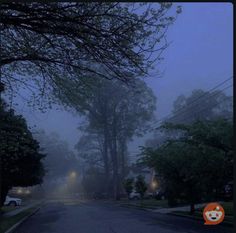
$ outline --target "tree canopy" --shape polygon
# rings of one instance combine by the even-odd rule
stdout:
[[[16,2],[3,2],[1,6],[1,57],[2,81],[8,86],[8,90],[15,89],[20,85],[26,87],[34,93],[39,92],[46,97],[54,87],[62,87],[61,82],[64,78],[76,80],[79,86],[81,77],[90,77],[94,75],[100,78],[127,80],[131,79],[135,76],[147,75],[154,62],[159,61],[162,52],[167,47],[166,34],[168,27],[175,21],[176,15],[182,11],[178,6],[174,11],[171,3],[157,3],[153,5],[142,3],[86,2],[56,2],[48,3],[34,2],[30,3]],[[95,68],[98,64],[106,72],[100,72]]]
[[[177,97],[173,104],[172,116],[167,119],[167,122],[180,123],[191,123],[197,120],[211,120],[224,117],[225,118],[232,118],[232,110],[233,100],[232,96],[227,96],[224,92],[220,90],[216,90],[212,92],[201,90],[203,89],[195,89],[189,96],[181,95]]]
[[[194,89],[189,96],[183,95],[178,96],[173,103],[172,113],[167,116],[163,121],[162,125],[155,130],[152,137],[146,141],[146,146],[155,148],[159,146],[169,138],[173,138],[177,137],[182,133],[181,130],[182,127],[186,128],[184,125],[190,125],[197,121],[201,122],[206,121],[210,124],[210,120],[224,119],[232,121],[233,113],[233,97],[224,93],[222,90],[216,90],[212,92],[205,91],[201,89]],[[172,127],[173,131],[164,130],[160,130],[166,128],[162,126],[163,124]],[[181,125],[183,126],[179,128],[174,125]],[[202,128],[202,130],[210,130],[207,128]],[[169,124],[167,123],[172,123],[173,125]]]
[[[71,91],[70,99],[66,98],[68,95],[61,95],[61,101],[66,104],[74,108],[85,116],[89,126],[84,128],[84,132],[86,132],[76,147],[79,153],[83,158],[93,166],[98,166],[103,169],[107,179],[110,180],[110,174],[112,174],[113,183],[117,190],[122,186],[122,181],[127,174],[128,162],[128,154],[127,145],[134,135],[140,135],[146,130],[149,123],[154,117],[154,112],[156,105],[156,99],[151,89],[143,81],[136,79],[131,86],[127,85],[117,80],[96,80],[96,85],[93,85],[91,91],[88,96],[81,98],[81,94],[71,85],[73,91]],[[114,191],[118,195],[118,191]]]
[[[14,186],[30,186],[42,183],[44,174],[45,173],[43,165],[41,160],[46,156],[40,152],[39,143],[33,138],[32,134],[29,129],[24,118],[20,115],[16,115],[12,109],[8,110],[1,103],[0,108],[0,155],[1,189],[0,187],[1,195],[1,201],[0,205],[2,205],[5,200],[8,191]]]
[[[138,175],[136,178],[135,185],[134,184],[135,188],[135,191],[140,194],[140,195],[143,200],[144,196],[144,195],[147,189],[147,185],[143,176],[142,175]]]
[[[232,124],[230,121],[223,119],[218,119],[214,121],[198,121],[189,125],[164,124],[163,128],[168,131],[181,130],[182,133],[177,137],[168,140],[157,148],[156,149],[148,148],[143,148],[143,162],[149,166],[154,167],[158,175],[164,179],[167,193],[170,203],[179,198],[188,201],[192,206],[192,212],[194,204],[201,200],[210,201],[209,197],[214,198],[218,200],[220,192],[226,183],[233,180],[233,131]]]
[[[132,193],[134,186],[133,188],[134,184],[134,179],[132,178],[128,178],[124,180],[123,183],[124,188],[129,198],[130,193]]]

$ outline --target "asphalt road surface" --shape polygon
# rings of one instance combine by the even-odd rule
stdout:
[[[229,233],[233,232],[233,228],[219,225],[213,226],[209,226],[203,225],[203,222],[180,217],[146,211],[120,207],[115,207],[117,206],[108,203],[92,201],[83,203],[74,201],[66,202],[59,201],[55,202],[50,202],[45,204],[40,210],[21,225],[15,232],[18,233],[201,233]]]

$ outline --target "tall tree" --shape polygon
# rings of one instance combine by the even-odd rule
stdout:
[[[221,118],[232,120],[233,114],[233,97],[229,95],[226,95],[223,91],[219,90],[212,92],[207,92],[200,89],[196,89],[188,96],[182,95],[178,96],[173,103],[173,108],[171,116],[165,119],[164,122],[168,122],[176,124],[191,124],[199,120],[210,120],[223,119]],[[146,141],[146,146],[149,147],[156,148],[165,142],[169,138],[178,138],[182,134],[181,130],[177,129],[171,131],[161,131],[160,128],[154,131],[152,138]]]
[[[134,179],[132,178],[128,178],[123,181],[123,185],[128,197],[130,197],[128,196],[132,193],[134,186],[133,188]]]
[[[103,181],[103,183],[105,183],[106,190],[105,190],[108,194],[109,192],[109,188],[111,169],[111,160],[108,153],[108,146],[107,141],[105,141],[103,133],[101,129],[92,128],[91,125],[86,124],[86,126],[80,127],[81,132],[83,132],[83,134],[80,138],[78,142],[75,146],[75,148],[78,152],[78,156],[83,164],[83,174],[86,175],[88,171],[92,168],[96,168],[100,173],[104,174],[104,177],[102,177]]]
[[[1,196],[0,205],[1,207],[9,190],[14,186],[30,186],[42,183],[44,174],[44,169],[42,159],[46,156],[40,152],[39,144],[33,137],[31,131],[30,131],[24,118],[20,115],[16,115],[12,109],[7,110],[5,105],[1,103],[0,108],[0,150],[1,170],[0,169],[1,176],[1,187],[0,191]]]
[[[119,81],[97,80],[97,86],[94,85],[90,94],[84,98],[80,98],[80,93],[76,92],[72,95],[70,99],[66,98],[67,95],[63,96],[60,96],[63,102],[73,107],[85,115],[89,122],[89,127],[102,138],[103,148],[103,153],[104,161],[111,161],[115,197],[118,196],[120,187],[126,171],[126,165],[125,161],[127,157],[127,144],[135,134],[138,135],[142,133],[147,127],[148,122],[152,119],[156,104],[155,97],[152,92],[143,81],[139,80],[134,81],[132,86],[128,86]]]
[[[147,189],[147,185],[143,176],[141,175],[140,175],[136,177],[135,186],[135,188],[136,192],[140,194],[142,200],[144,197],[144,195]]]

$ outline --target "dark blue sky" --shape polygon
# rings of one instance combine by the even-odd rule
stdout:
[[[212,87],[233,74],[233,9],[231,4],[227,3],[186,3],[181,5],[183,6],[183,11],[173,26],[169,29],[168,38],[172,43],[165,53],[165,60],[163,61],[162,70],[166,70],[162,79],[157,79],[151,78],[150,83],[159,99],[158,103],[159,111],[156,113],[161,117],[169,112],[173,101],[178,94],[189,94],[194,88],[202,88],[206,90]]]
[[[233,6],[229,3],[179,3],[183,8],[183,12],[179,16],[176,22],[169,30],[167,36],[172,43],[163,55],[165,59],[162,63],[161,70],[165,72],[162,78],[150,78],[146,81],[152,88],[157,98],[157,112],[156,114],[158,118],[162,117],[170,113],[172,107],[172,103],[178,95],[183,94],[188,95],[193,89],[200,88],[207,90],[213,87],[233,74]],[[79,120],[77,116],[73,116],[69,113],[61,111],[52,110],[48,113],[44,114],[34,113],[25,107],[24,114],[31,125],[36,124],[38,128],[42,128],[49,132],[55,131],[65,140],[69,143],[72,148],[78,140],[79,134],[77,128]],[[144,139],[138,139],[131,146],[131,151],[136,151],[138,145],[143,143]],[[233,93],[231,88],[228,93]]]

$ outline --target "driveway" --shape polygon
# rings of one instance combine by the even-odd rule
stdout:
[[[45,204],[35,215],[31,217],[16,230],[16,233],[156,233],[154,232],[161,233],[196,233],[200,232],[207,233],[229,233],[234,232],[232,228],[220,226],[221,225],[213,226],[207,226],[203,225],[203,221],[201,222],[194,220],[163,214],[119,207],[106,203],[98,201],[78,202],[69,201],[69,202],[58,201],[56,202],[50,202]]]

